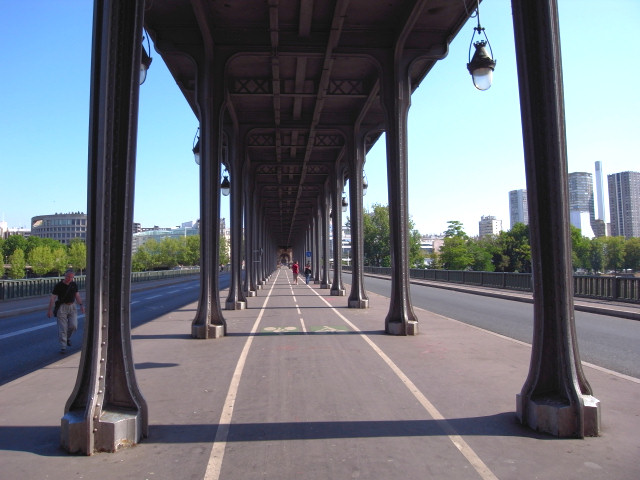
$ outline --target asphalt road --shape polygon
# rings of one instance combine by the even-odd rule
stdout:
[[[43,302],[41,310],[15,316],[3,318],[0,322],[0,386],[31,372],[44,367],[60,359],[59,346],[57,340],[57,327],[55,318],[47,318],[46,313],[47,297]],[[166,313],[198,300],[199,292],[199,277],[195,276],[183,282],[168,284],[162,284],[155,288],[131,292],[131,320],[133,329]],[[78,330],[72,337],[72,346],[67,349],[67,356],[80,350],[83,337],[84,316],[78,312]],[[220,289],[228,288],[229,273],[220,276]]]
[[[533,317],[533,308],[531,304],[411,284],[412,302],[414,306],[531,344]],[[60,358],[57,342],[57,329],[55,321],[46,317],[43,304],[43,310],[13,317],[3,318],[0,324],[0,385],[46,366]],[[576,312],[576,327],[580,352],[582,360],[620,373],[640,378],[640,322],[614,317],[581,312]],[[198,299],[199,279],[190,279],[184,282],[158,286],[154,289],[132,292],[131,312],[132,328],[150,321],[167,312],[177,309]],[[366,276],[365,283],[366,289],[384,296],[390,296],[390,281]],[[69,353],[79,351],[82,341],[84,316],[79,315],[79,328],[74,337]],[[220,277],[220,289],[228,288],[229,274]]]
[[[411,284],[411,299],[414,306],[528,343],[532,343],[533,327],[533,304],[507,300],[437,288]],[[640,378],[640,322],[621,318],[576,311],[575,315],[579,349],[582,360],[620,373]],[[366,290],[389,297],[391,288],[390,280],[366,276],[364,280]]]

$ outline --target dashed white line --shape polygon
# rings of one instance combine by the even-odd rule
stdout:
[[[361,336],[390,368],[413,395],[434,420],[438,420],[445,433],[451,441],[484,480],[498,480],[495,475],[445,418],[418,388],[386,354],[366,335],[355,325],[334,308],[328,301],[314,290],[314,292],[331,310]]]

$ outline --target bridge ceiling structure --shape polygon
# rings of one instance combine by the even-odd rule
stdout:
[[[383,71],[395,62],[407,62],[412,90],[416,88],[437,61],[445,56],[450,42],[469,17],[475,1],[466,0],[332,0],[146,0],[144,26],[197,118],[202,118],[197,93],[199,70],[216,57],[224,57],[222,74],[210,75],[209,80],[224,90],[228,123],[231,117],[240,130],[255,194],[263,208],[266,223],[276,244],[289,246],[306,231],[317,209],[336,163],[349,161],[347,149],[348,132],[355,128],[366,134],[366,149],[370,148],[385,130],[385,113],[381,99]],[[403,53],[397,54],[400,39]]]

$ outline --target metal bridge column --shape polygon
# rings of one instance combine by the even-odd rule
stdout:
[[[583,373],[578,348],[575,329],[568,200],[566,145],[558,16],[556,0],[533,1],[529,0],[512,0],[522,120],[532,256],[534,308],[534,331],[529,375],[516,401],[518,420],[534,429],[562,437],[598,436],[600,429],[600,405]]]
[[[242,249],[243,221],[242,209],[243,199],[243,187],[244,165],[243,158],[239,158],[237,145],[239,141],[238,135],[235,132],[230,135],[229,148],[229,165],[231,180],[230,202],[231,246],[231,275],[229,291],[226,301],[226,310],[241,310],[246,308],[246,299],[242,287],[242,269],[243,253]],[[248,270],[247,259],[245,259],[245,275]]]
[[[330,189],[332,208],[332,212],[331,216],[333,235],[333,256],[334,260],[333,277],[330,293],[333,296],[345,296],[346,291],[342,282],[342,219],[341,196],[344,183],[344,165],[340,162],[335,165],[330,175]]]
[[[353,131],[346,138],[347,155],[349,167],[350,187],[350,209],[352,268],[352,277],[351,288],[348,303],[348,308],[369,308],[369,301],[364,286],[363,266],[364,262],[363,202],[361,193],[362,189],[363,168],[365,157],[365,136]],[[344,182],[340,188],[344,187]]]
[[[400,54],[396,53],[392,62],[384,66],[381,90],[386,119],[386,138],[389,215],[391,247],[391,266],[392,278],[390,308],[385,320],[385,331],[390,334],[399,335],[416,335],[418,331],[418,322],[411,303],[409,284],[409,238],[408,189],[408,160],[407,117],[410,104],[411,88],[408,72],[409,67]]]
[[[198,76],[197,101],[200,114],[200,138],[201,154],[200,177],[200,256],[201,260],[200,287],[200,295],[196,315],[192,323],[192,337],[201,339],[218,338],[226,335],[226,323],[222,313],[219,296],[220,192],[220,176],[222,152],[222,128],[221,121],[224,97],[222,87],[213,79],[222,78],[224,61],[220,56],[207,51],[204,59],[199,61]]]
[[[329,213],[328,215],[329,207],[328,203],[329,201],[329,186],[326,182],[320,198],[321,206],[321,213],[320,217],[322,225],[321,232],[321,240],[322,270],[320,288],[323,289],[329,289],[329,269],[330,264],[329,259],[330,255],[329,242]]]
[[[114,451],[140,442],[148,433],[148,409],[136,381],[131,347],[130,300],[131,257],[139,87],[144,0],[131,2],[95,1],[94,11],[88,181],[88,210],[89,226],[87,234],[88,261],[86,290],[88,307],[82,354],[75,386],[65,406],[61,424],[61,445],[70,453],[80,452],[87,455],[102,451]]]

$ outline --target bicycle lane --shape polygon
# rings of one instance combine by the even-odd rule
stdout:
[[[292,285],[290,277],[286,273],[275,280],[264,309],[253,328],[254,338],[246,356],[234,400],[233,414],[229,418],[225,441],[214,445],[206,479],[255,478],[304,479],[349,478],[391,478],[400,475],[405,478],[496,478],[466,446],[467,457],[461,454],[462,439],[444,432],[435,407],[425,411],[424,400],[406,387],[407,379],[374,349],[369,336],[384,336],[382,329],[360,330],[346,317],[363,315],[376,318],[377,325],[384,321],[383,310],[357,311],[330,307],[331,303],[345,304],[345,297],[328,297],[328,290],[302,284]]]

